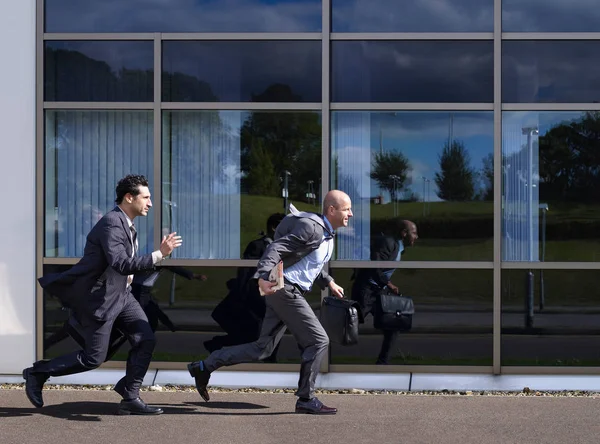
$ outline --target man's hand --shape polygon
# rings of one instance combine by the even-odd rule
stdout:
[[[273,289],[277,284],[277,282],[272,282],[259,278],[258,283],[258,285],[264,296],[272,295],[277,291]]]
[[[399,294],[399,290],[397,286],[395,286],[392,282],[388,282],[387,285],[387,286],[395,295]]]
[[[332,294],[336,297],[340,298],[344,298],[344,289],[340,286],[338,285],[332,280],[328,285],[330,289]]]
[[[201,281],[205,281],[207,280],[207,276],[202,274],[194,273],[193,274],[193,279]]]
[[[167,236],[164,236],[159,249],[163,256],[163,258],[169,256],[175,248],[181,246],[182,240],[181,236],[177,236],[175,231]]]

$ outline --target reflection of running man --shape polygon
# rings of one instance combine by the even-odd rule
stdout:
[[[399,294],[399,289],[391,280],[395,268],[375,269],[370,269],[358,269],[354,277],[355,281],[352,288],[351,297],[360,304],[365,317],[369,313],[375,316],[374,306],[383,289],[387,288],[395,294]],[[381,235],[374,239],[371,248],[371,261],[400,261],[405,248],[413,246],[418,238],[416,225],[412,221],[402,220],[399,240],[392,236]],[[376,364],[389,364],[390,353],[398,331],[394,330],[383,330],[383,340]]]

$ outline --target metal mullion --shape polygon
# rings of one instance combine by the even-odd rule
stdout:
[[[375,365],[377,364],[334,364],[330,366],[330,372],[341,373],[373,373],[384,374],[388,373],[401,374],[411,373],[424,374],[478,374],[490,374],[492,370],[492,366],[471,366],[449,365],[429,365],[407,364]]]
[[[87,109],[102,110],[150,110],[154,109],[154,102],[54,102],[48,101],[50,102],[43,102],[43,109],[72,109],[83,110]]]
[[[600,32],[555,32],[557,33],[549,32],[504,32],[502,35],[502,40],[600,40]]]
[[[501,203],[502,197],[502,87],[502,9],[501,0],[494,0],[494,79],[494,102],[493,106],[494,114],[494,145],[493,149],[494,167],[494,189],[493,242],[493,361],[493,374],[499,375],[501,371],[501,311],[502,307],[501,294],[501,229],[502,207]]]
[[[162,99],[161,95],[162,69],[161,33],[154,33],[154,86],[153,90],[154,94],[153,113],[153,169],[154,175],[153,194],[154,201],[159,205],[155,205],[153,215],[154,221],[153,240],[154,250],[158,249],[161,243],[162,229],[162,211],[163,207],[162,202],[162,165],[161,161],[162,143],[162,118],[161,103]]]
[[[120,40],[132,41],[145,40],[154,41],[154,33],[43,33],[43,40],[47,41],[54,40],[68,40],[72,41],[91,40],[97,41]]]
[[[366,268],[393,268],[398,269],[402,268],[407,269],[445,269],[490,270],[494,268],[494,263],[490,261],[465,261],[461,262],[453,261],[369,261],[341,261],[338,260],[330,262],[330,268],[337,269]]]
[[[409,33],[391,32],[389,33],[331,33],[331,40],[354,40],[358,41],[371,40],[375,40],[388,41],[395,40],[399,41],[406,40],[416,41],[421,40],[459,40],[463,41],[482,40],[492,40],[494,37],[494,33],[476,32],[471,33],[467,32],[458,32],[454,33],[440,32],[415,32]]]
[[[363,110],[367,111],[388,110],[399,110],[416,111],[420,110],[433,111],[437,110],[468,111],[491,111],[495,108],[493,103],[432,103],[415,103],[403,102],[369,103],[349,102],[345,103],[340,102],[331,104],[331,110]]]
[[[528,270],[532,269],[541,270],[600,270],[600,262],[502,262],[501,269],[506,270],[512,270],[519,269]]]
[[[316,111],[321,110],[322,104],[318,102],[281,103],[275,102],[273,103],[261,102],[178,102],[162,102],[160,107],[164,110],[285,110],[300,111],[305,110]]]
[[[322,0],[322,103],[321,120],[322,134],[321,157],[321,198],[331,189],[330,176],[330,160],[331,148],[330,125],[331,118],[330,113],[330,74],[331,70],[330,53],[331,19],[331,0]],[[327,359],[322,360],[320,371],[327,374],[330,370],[331,352],[331,347],[328,347]],[[321,301],[325,297],[329,295],[329,289],[321,290]],[[328,273],[330,270],[330,263],[324,264],[324,271]]]
[[[596,366],[583,367],[575,366],[502,366],[502,375],[533,375],[537,376],[546,375],[592,375],[597,376],[599,372],[600,367]]]
[[[162,33],[162,40],[192,40],[196,41],[205,40],[215,41],[234,40],[250,40],[254,41],[263,40],[274,40],[278,41],[285,40],[321,40],[321,33]]]
[[[256,267],[259,260],[229,259],[223,259],[219,260],[213,259],[169,259],[162,264],[165,266],[201,267]],[[71,257],[67,258],[63,257],[45,257],[41,262],[45,265],[75,265],[82,257]]]
[[[600,103],[506,103],[502,105],[502,111],[596,111],[600,110]]]
[[[44,192],[45,188],[44,147],[44,109],[43,104],[44,96],[44,44],[43,40],[44,22],[44,0],[36,0],[36,80],[35,113],[36,119],[35,126],[36,130],[35,141],[36,158],[35,171],[36,194],[35,199],[35,246],[35,268],[36,278],[43,276],[43,258],[45,250],[44,227]],[[43,290],[35,284],[34,341],[34,350],[35,360],[43,359],[44,321],[44,309]]]

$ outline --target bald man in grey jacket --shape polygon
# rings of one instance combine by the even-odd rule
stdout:
[[[288,327],[301,349],[302,359],[295,412],[299,413],[320,414],[335,414],[337,409],[326,406],[314,396],[314,385],[322,360],[326,353],[329,340],[325,331],[304,296],[315,282],[323,289],[329,287],[334,296],[343,297],[343,290],[323,269],[324,264],[330,260],[333,250],[333,240],[336,229],[348,226],[348,218],[352,217],[351,200],[347,194],[338,190],[332,190],[324,197],[323,214],[300,212],[290,205],[290,214],[284,218],[277,228],[273,241],[260,259],[254,277],[265,296],[266,312],[259,339],[253,342],[215,351],[206,360],[191,363],[187,366],[191,376],[195,378],[196,386],[203,399],[209,401],[208,386],[211,372],[223,366],[258,361],[270,356]],[[281,261],[283,262],[284,278],[284,288],[275,291],[276,283],[268,281],[270,272]]]

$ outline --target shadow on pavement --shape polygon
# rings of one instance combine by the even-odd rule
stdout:
[[[26,417],[34,415],[43,415],[66,420],[94,422],[101,421],[103,416],[115,416],[118,409],[118,402],[68,402],[60,404],[50,405],[40,408],[22,408],[0,407],[0,418],[17,417]],[[198,409],[229,410],[257,410],[268,409],[269,407],[262,405],[244,402],[186,402],[184,406],[175,406],[171,404],[149,403],[154,406],[159,406],[164,410],[164,414],[181,415],[181,414],[190,415],[194,414],[201,415],[283,415],[292,414],[293,412],[237,412],[215,411],[209,412]]]

